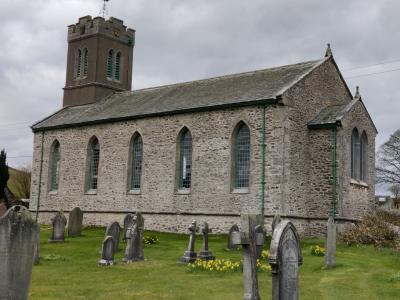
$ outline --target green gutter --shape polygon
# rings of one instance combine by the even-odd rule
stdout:
[[[265,183],[266,185],[265,178],[265,153],[266,147],[265,140],[266,118],[266,108],[269,104],[264,104],[262,108],[262,117],[261,138],[261,149],[260,147],[261,153],[261,169],[260,190],[260,208],[262,219],[263,221],[264,219],[264,211],[265,205],[264,201],[265,195]]]
[[[332,150],[332,210],[331,214],[334,220],[336,216],[337,192],[337,130],[336,126],[332,128],[332,141],[333,145]]]
[[[41,142],[41,156],[40,163],[39,176],[38,193],[36,210],[36,214],[35,219],[37,223],[38,220],[38,216],[40,203],[41,189],[42,173],[43,165],[44,147],[44,131],[42,131]]]

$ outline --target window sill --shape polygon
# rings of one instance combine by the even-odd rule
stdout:
[[[350,184],[353,185],[359,186],[362,187],[368,188],[369,186],[366,182],[362,181],[356,180],[352,178],[351,180],[350,178]]]
[[[232,194],[247,194],[249,193],[249,189],[247,188],[237,188],[232,190]]]
[[[137,195],[141,194],[141,190],[139,189],[133,189],[135,190],[130,190],[126,193],[129,195]]]
[[[176,192],[176,194],[181,195],[186,195],[191,194],[191,190],[189,189],[178,189]]]
[[[88,190],[84,193],[87,195],[97,195],[97,190]]]
[[[50,195],[57,195],[58,193],[58,191],[56,190],[52,190],[47,193]]]

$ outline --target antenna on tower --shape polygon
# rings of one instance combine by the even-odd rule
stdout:
[[[103,3],[102,6],[100,13],[101,14],[104,19],[107,14],[108,16],[107,2],[109,2],[109,0],[102,0]]]

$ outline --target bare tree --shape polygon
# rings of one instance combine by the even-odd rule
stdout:
[[[398,130],[393,134],[391,135],[388,141],[383,144],[380,148],[378,152],[377,158],[376,175],[376,179],[377,183],[384,183],[394,185],[400,185],[400,130]]]
[[[31,176],[31,168],[29,167],[24,167],[17,170],[16,171],[14,177],[14,186],[13,191],[16,197],[23,199],[28,199],[30,198]]]

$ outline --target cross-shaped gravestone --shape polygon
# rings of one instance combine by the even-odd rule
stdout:
[[[328,268],[335,267],[336,265],[336,225],[333,217],[331,216],[330,216],[327,223],[327,230],[326,245],[325,250],[326,248],[325,257],[325,266]]]
[[[299,267],[302,263],[302,257],[300,244],[300,240],[295,227],[289,220],[283,220],[285,221],[276,222],[274,228],[273,235],[270,247],[269,262],[272,269],[272,300],[294,300],[298,299],[299,291],[298,279]]]
[[[52,219],[52,232],[51,237],[49,240],[50,243],[59,242],[64,242],[65,237],[64,235],[65,227],[67,223],[66,217],[64,215],[62,211],[56,213],[56,214]]]
[[[258,287],[257,266],[257,250],[263,247],[265,238],[264,233],[256,232],[256,230],[260,224],[260,215],[241,215],[241,231],[232,232],[232,241],[233,245],[237,246],[241,245],[243,253],[243,276],[244,292],[243,299],[248,300],[258,300],[260,299]]]
[[[105,266],[115,265],[114,256],[115,248],[114,244],[114,240],[112,236],[106,236],[102,244],[102,247],[101,258],[98,262],[98,265]]]
[[[196,221],[192,221],[192,222],[188,229],[190,231],[190,235],[188,247],[184,254],[180,259],[180,262],[185,263],[191,263],[195,261],[197,257],[197,253],[195,251],[195,236],[197,228],[196,223]]]
[[[208,261],[209,260],[214,260],[215,258],[212,253],[208,248],[208,235],[211,231],[211,228],[210,230],[207,222],[203,222],[200,227],[200,230],[203,235],[202,246],[201,251],[200,251],[198,256],[200,259]]]

